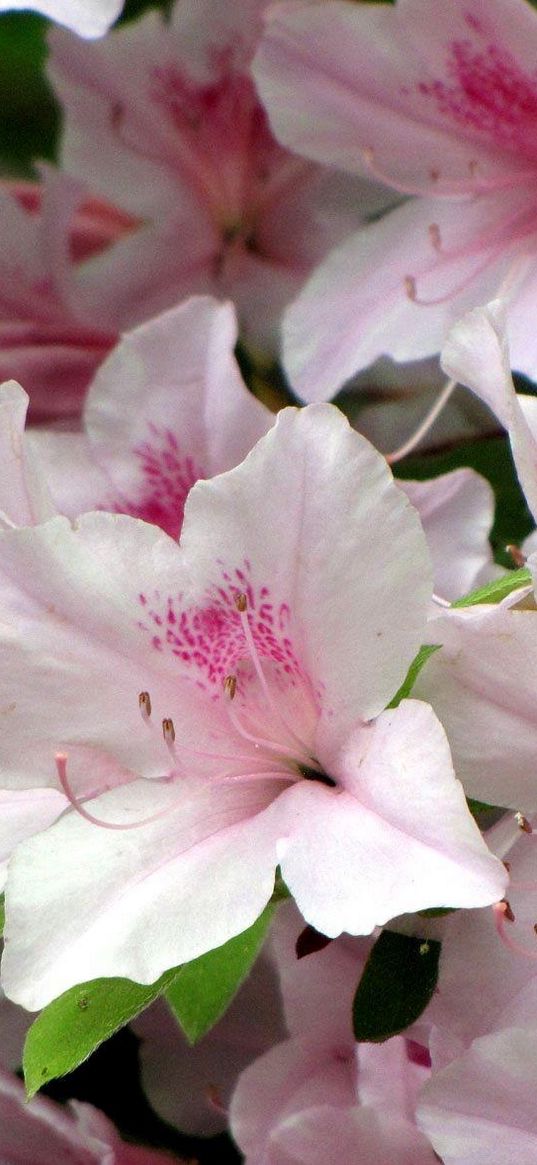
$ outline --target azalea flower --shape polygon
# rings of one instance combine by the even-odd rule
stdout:
[[[289,312],[285,324],[285,362],[292,380],[305,400],[327,398],[356,371],[385,353],[402,362],[438,352],[452,323],[468,309],[493,297],[502,285],[509,290],[513,367],[532,376],[537,376],[537,348],[534,323],[536,234],[535,207],[537,82],[533,71],[537,38],[537,14],[527,0],[451,0],[397,0],[397,4],[312,3],[299,1],[270,8],[265,35],[254,66],[259,91],[279,141],[305,156],[354,174],[376,177],[410,200],[336,249],[317,270]]]
[[[45,476],[56,510],[73,517],[84,511],[99,508],[130,514],[158,524],[174,538],[179,537],[187,495],[194,482],[236,466],[274,422],[274,415],[245,388],[234,354],[238,330],[233,306],[208,297],[194,297],[125,335],[100,367],[88,391],[82,419],[83,432],[75,433],[38,429],[27,434],[34,457]]]
[[[61,158],[63,168],[133,217],[138,227],[79,274],[87,318],[97,326],[127,330],[191,294],[208,292],[233,299],[238,307],[242,337],[269,356],[274,355],[281,312],[320,258],[373,210],[386,203],[385,189],[301,160],[277,144],[270,131],[249,72],[250,60],[259,36],[264,0],[238,0],[224,7],[219,0],[181,0],[166,21],[155,11],[116,31],[99,44],[89,46],[58,30],[51,37],[50,75],[65,114]]]
[[[123,6],[123,0],[43,0],[39,3],[29,3],[25,0],[11,0],[7,3],[0,3],[0,12],[5,11],[33,10],[71,29],[81,36],[91,38],[104,34],[119,15]]]
[[[419,1124],[446,1165],[465,1165],[470,1160],[477,1165],[510,1165],[515,1160],[534,1165],[537,1160],[537,1125],[534,1100],[537,1075],[534,1022],[526,1009],[521,1009],[513,1025],[476,1039],[468,1051],[433,1075],[424,1088],[418,1105],[417,1116]]]
[[[91,1105],[73,1101],[65,1108],[43,1097],[36,1097],[28,1103],[22,1083],[14,1076],[0,1069],[0,1156],[6,1164],[18,1161],[32,1162],[32,1165],[56,1165],[60,1162],[71,1162],[82,1165],[171,1165],[179,1159],[152,1149],[136,1146],[123,1141],[107,1117]]]
[[[506,870],[486,849],[454,776],[443,731],[428,705],[410,700],[386,710],[423,639],[430,581],[426,544],[417,517],[391,479],[384,461],[330,405],[281,412],[276,424],[237,469],[194,486],[187,501],[180,548],[157,528],[124,515],[88,514],[73,526],[61,517],[36,527],[2,532],[2,618],[11,624],[3,645],[9,726],[2,738],[2,770],[10,787],[55,787],[53,760],[55,752],[59,782],[74,808],[48,830],[20,845],[9,866],[4,974],[5,993],[31,1010],[87,978],[117,974],[150,983],[167,967],[192,959],[244,930],[255,920],[272,894],[277,864],[307,922],[326,934],[369,933],[395,914],[434,905],[484,906],[503,897]]]
[[[76,309],[73,279],[77,264],[104,247],[125,228],[124,216],[95,200],[84,205],[78,184],[45,168],[41,184],[0,183],[0,237],[2,248],[4,277],[0,294],[0,380],[18,379],[28,391],[31,399],[31,420],[38,422],[64,420],[80,413],[84,393],[95,370],[115,341],[115,334],[108,325],[97,329],[91,322],[82,320]]]
[[[433,1150],[415,1124],[415,1106],[419,1091],[430,1075],[426,1048],[418,1059],[413,1044],[399,1036],[380,1045],[356,1044],[351,1028],[352,997],[371,942],[343,937],[300,960],[296,960],[296,937],[303,925],[290,903],[285,903],[276,921],[270,943],[280,977],[283,1003],[288,1025],[288,1036],[243,1070],[232,1098],[229,1112],[231,1132],[245,1155],[246,1164],[260,1161],[274,1165],[285,1159],[317,1165],[351,1165],[358,1160],[365,1165],[389,1160],[391,1165],[434,1165]]]

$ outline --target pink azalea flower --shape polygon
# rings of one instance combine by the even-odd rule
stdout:
[[[71,29],[81,36],[91,38],[104,34],[119,15],[123,6],[123,0],[43,0],[37,3],[30,3],[26,0],[10,0],[0,3],[0,12],[4,11],[33,10]]]
[[[537,403],[534,397],[516,393],[511,374],[511,360],[507,334],[506,304],[503,300],[495,300],[468,313],[451,330],[442,351],[442,365],[447,373],[472,390],[492,410],[509,434],[515,466],[531,513],[537,522]]]
[[[282,308],[295,294],[319,259],[362,220],[368,209],[386,201],[376,186],[301,160],[275,142],[249,73],[249,62],[259,35],[264,0],[238,0],[224,7],[219,0],[183,0],[175,5],[167,22],[155,11],[111,34],[105,41],[90,47],[59,31],[52,36],[50,74],[65,111],[62,166],[139,220],[140,227],[85,271],[82,283],[88,317],[101,327],[130,328],[191,294],[209,292],[234,299],[238,307],[242,334],[254,345],[273,352]]]
[[[278,140],[308,157],[356,174],[370,174],[388,183],[396,191],[417,196],[336,249],[313,276],[286,318],[284,353],[291,378],[305,400],[329,397],[353,373],[384,353],[404,362],[439,351],[450,325],[469,308],[494,296],[503,282],[510,287],[513,365],[531,376],[537,376],[537,348],[534,324],[535,278],[535,209],[537,81],[533,70],[537,40],[537,15],[527,0],[459,0],[398,0],[397,5],[295,2],[273,6],[254,68],[258,86]]]
[[[520,1009],[516,1024],[475,1040],[469,1050],[440,1071],[434,1073],[424,1088],[417,1110],[418,1123],[446,1165],[511,1165],[515,1161],[533,1165],[537,1162],[537,1119],[535,1105],[535,1090],[537,1083],[537,1062],[534,1024],[525,1009]]]
[[[23,1085],[17,1078],[0,1069],[0,1159],[7,1165],[17,1162],[26,1162],[32,1165],[83,1165],[173,1165],[178,1159],[152,1149],[139,1147],[123,1141],[107,1117],[92,1106],[73,1101],[65,1108],[43,1097],[36,1097],[28,1103],[26,1099]]]
[[[56,510],[73,517],[86,510],[101,508],[130,514],[159,525],[175,538],[180,534],[186,497],[194,482],[236,466],[274,422],[274,415],[245,388],[234,356],[237,328],[233,306],[207,297],[194,297],[125,335],[95,375],[84,406],[82,434],[40,430],[30,433],[30,445],[46,477]]]
[[[269,1050],[241,1074],[230,1105],[230,1128],[249,1164],[262,1161],[266,1165],[279,1165],[283,1160],[316,1165],[372,1165],[389,1160],[390,1165],[433,1165],[434,1154],[415,1124],[414,1113],[418,1092],[430,1073],[424,1059],[418,1063],[407,1040],[399,1037],[378,1046],[356,1044],[351,1029],[352,997],[371,942],[343,937],[298,962],[295,951],[296,938],[304,924],[291,904],[284,905],[276,921],[270,943],[276,959],[290,1038]]]
[[[77,315],[72,280],[77,263],[103,247],[125,229],[125,220],[115,211],[96,201],[87,203],[75,217],[81,198],[77,184],[46,169],[42,185],[0,184],[0,235],[2,246],[4,276],[0,296],[0,380],[15,378],[27,388],[31,399],[31,420],[40,421],[70,418],[80,412],[83,395],[96,368],[112,346],[116,336],[110,327],[97,328]]]
[[[57,763],[62,786],[76,808],[43,833],[19,846],[8,875],[4,980],[6,993],[32,1010],[82,979],[117,974],[150,983],[164,968],[194,958],[250,926],[270,897],[277,864],[307,922],[327,934],[366,933],[396,914],[434,905],[482,906],[502,898],[505,869],[486,849],[454,777],[443,731],[429,706],[410,699],[384,712],[423,638],[430,585],[426,545],[417,517],[392,481],[382,458],[329,405],[286,411],[239,467],[191,489],[179,547],[155,527],[123,515],[91,514],[72,525],[62,517],[37,527],[1,532],[3,619],[12,625],[4,644],[5,704],[11,703],[9,724],[0,743],[4,785],[54,787],[53,756],[60,748],[69,758]],[[83,805],[108,784],[111,791]]]

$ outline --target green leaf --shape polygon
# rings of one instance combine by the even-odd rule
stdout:
[[[420,672],[425,664],[431,656],[439,649],[439,645],[425,645],[421,647],[411,665],[403,683],[396,693],[392,700],[388,705],[388,708],[396,708],[403,699],[409,696]]]
[[[174,982],[166,991],[166,997],[183,1031],[191,1044],[196,1043],[209,1031],[224,1013],[250,970],[264,942],[276,905],[271,901],[252,927],[228,942],[180,968]]]
[[[178,968],[173,968],[160,977],[153,985],[145,986],[121,978],[97,979],[74,987],[48,1005],[36,1019],[28,1031],[23,1052],[23,1067],[27,1094],[30,1099],[44,1084],[71,1071],[90,1056],[96,1048],[154,1001],[171,983],[178,973]]]
[[[353,1029],[357,1041],[370,1042],[381,1042],[405,1030],[419,1017],[429,1002],[436,986],[441,945],[438,941],[411,937],[384,929],[372,949],[366,964],[353,1001]]]
[[[532,577],[530,572],[526,567],[508,572],[505,575],[453,602],[452,607],[457,608],[486,603],[498,603],[515,590],[532,584]]]

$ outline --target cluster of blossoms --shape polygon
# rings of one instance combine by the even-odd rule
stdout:
[[[64,113],[57,163],[36,162],[34,180],[1,179],[0,409],[0,878],[5,900],[0,1009],[0,1160],[8,1164],[150,1165],[184,1159],[257,1165],[537,1165],[537,676],[531,644],[537,635],[537,426],[537,219],[537,8],[528,0],[284,0],[175,0],[130,19],[119,0],[48,0],[32,7],[51,20],[46,70]],[[129,1021],[138,1042],[139,1090],[154,1111],[152,1144],[117,1115],[112,1088],[82,1095],[76,1075],[53,1097],[35,1093],[70,1072]],[[504,430],[529,537],[510,536],[511,570],[495,563],[490,533],[504,502],[464,454]],[[421,460],[418,479],[392,476],[409,453],[434,441],[456,459],[438,476]],[[511,370],[526,376],[525,395],[516,389]]]

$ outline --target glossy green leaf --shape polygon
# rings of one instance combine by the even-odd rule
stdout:
[[[179,972],[174,967],[153,984],[145,986],[120,978],[94,980],[74,987],[48,1005],[38,1016],[28,1031],[23,1052],[23,1067],[27,1093],[30,1098],[47,1082],[68,1073],[89,1057],[97,1047],[152,1003],[172,982]]]
[[[366,964],[353,1001],[353,1029],[357,1041],[370,1042],[381,1042],[405,1030],[421,1015],[431,998],[437,982],[441,944],[434,940],[411,937],[384,929],[373,947]]]
[[[271,902],[252,926],[246,931],[219,947],[183,966],[179,971],[173,983],[166,991],[166,997],[181,1027],[191,1044],[196,1043],[209,1031],[224,1013],[250,970],[261,949],[276,907],[275,903]]]

